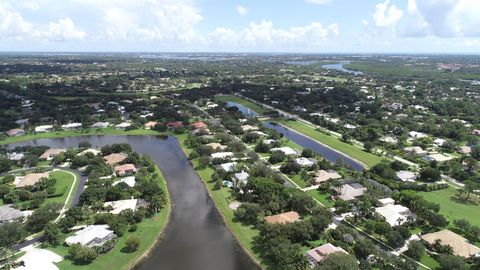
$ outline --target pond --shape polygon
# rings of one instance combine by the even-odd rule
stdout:
[[[260,115],[256,112],[245,106],[235,102],[228,101],[226,102],[228,107],[237,107],[241,113],[247,116],[256,116]]]
[[[79,142],[87,141],[97,148],[108,144],[121,143],[129,143],[136,152],[149,155],[158,165],[162,171],[168,184],[172,205],[171,217],[162,239],[152,250],[149,256],[135,268],[141,270],[160,269],[164,270],[189,269],[203,270],[220,269],[242,270],[247,269],[258,269],[237,243],[234,237],[223,222],[203,183],[188,161],[176,139],[172,137],[164,139],[154,136],[82,136],[51,139],[43,139],[13,144],[8,147],[13,147],[21,145],[45,145],[58,148],[78,147]]]

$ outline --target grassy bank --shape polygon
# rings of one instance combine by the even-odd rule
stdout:
[[[259,114],[263,114],[265,113],[269,110],[259,105],[242,98],[236,96],[230,95],[223,95],[221,96],[216,96],[215,99],[219,101],[223,101],[225,102],[229,101],[237,103],[242,105],[258,113]]]
[[[381,162],[382,158],[371,153],[369,153],[354,145],[343,142],[339,139],[335,137],[322,133],[311,127],[303,123],[297,121],[287,120],[278,120],[278,122],[298,132],[303,134],[328,146],[340,152],[365,164],[370,168],[380,162]]]
[[[145,218],[141,223],[137,224],[137,230],[134,232],[126,232],[123,236],[119,238],[113,250],[99,256],[91,263],[87,265],[76,265],[72,263],[72,261],[65,259],[56,265],[62,270],[75,270],[80,269],[84,270],[111,269],[130,269],[143,257],[147,255],[149,251],[156,243],[167,224],[171,210],[167,187],[166,183],[159,169],[157,168],[157,172],[160,176],[160,181],[159,183],[167,195],[167,204],[163,209],[152,218]],[[140,244],[136,252],[130,253],[125,253],[121,251],[125,247],[125,243],[128,238],[134,235],[138,236],[140,239]],[[58,254],[64,257],[68,254],[68,247],[61,245],[49,249]]]
[[[247,226],[234,221],[234,211],[228,207],[232,200],[229,189],[224,187],[218,190],[214,189],[214,182],[211,181],[211,176],[214,172],[212,168],[208,167],[201,169],[198,166],[198,159],[192,161],[195,169],[206,186],[211,198],[213,199],[217,208],[218,209],[231,232],[235,235],[241,246],[258,262],[264,269],[268,268],[266,264],[261,261],[258,254],[254,252],[252,245],[253,238],[258,234],[258,231],[251,226]],[[192,151],[185,145],[185,141],[188,135],[186,134],[176,135],[176,136],[182,148],[187,155]]]
[[[453,187],[448,187],[450,188],[435,191],[427,192],[421,192],[420,194],[427,200],[431,202],[438,203],[440,206],[440,213],[451,223],[456,219],[465,219],[469,220],[472,225],[480,226],[480,219],[477,217],[480,216],[480,206],[472,203],[473,202],[467,202],[457,198],[456,196],[457,192]],[[474,195],[469,196],[473,197]]]
[[[46,199],[45,203],[49,203],[53,202],[57,203],[66,204],[68,208],[73,198],[73,192],[72,195],[67,202],[66,200],[70,190],[74,182],[74,174],[77,179],[74,189],[75,191],[80,181],[80,176],[66,171],[58,170],[53,172],[49,175],[56,179],[55,189],[57,193],[63,191],[62,196],[50,198]]]
[[[84,136],[99,135],[159,135],[160,133],[154,130],[136,129],[127,131],[121,130],[116,129],[112,127],[102,129],[88,129],[73,131],[63,131],[53,132],[34,134],[29,134],[21,136],[15,137],[10,137],[0,140],[0,145],[2,145],[21,142],[39,139],[59,138],[64,137]]]

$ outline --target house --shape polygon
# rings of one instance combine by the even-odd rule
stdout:
[[[35,127],[35,132],[38,133],[44,133],[53,131],[53,125],[43,125]]]
[[[316,184],[320,184],[327,181],[331,180],[340,179],[343,177],[335,171],[333,170],[324,171],[326,170],[320,170],[316,172],[314,181]]]
[[[227,146],[225,146],[219,143],[209,143],[205,145],[208,146],[212,148],[214,150],[223,150],[227,148]]]
[[[92,125],[91,124],[91,128],[107,128],[110,124],[107,122],[97,122]]]
[[[469,258],[473,256],[480,256],[480,248],[474,245],[469,243],[467,239],[447,229],[445,229],[440,231],[423,235],[420,238],[430,245],[434,245],[437,240],[440,240],[440,245],[448,245],[452,247],[454,255],[459,256],[466,258]]]
[[[114,169],[115,174],[118,176],[122,176],[129,175],[136,173],[138,171],[134,164],[125,164],[124,165],[116,166]]]
[[[67,152],[66,151],[66,149],[60,149],[50,148],[52,149],[48,149],[40,156],[38,157],[41,159],[51,160],[55,157],[61,153]]]
[[[49,177],[49,173],[31,173],[21,177],[17,177],[14,182],[16,188],[20,188],[28,186],[32,186],[43,178],[47,178]]]
[[[117,129],[121,129],[124,130],[132,126],[131,125],[131,124],[127,122],[125,122],[115,125],[116,130]]]
[[[316,163],[316,160],[303,157],[299,157],[301,158],[296,158],[294,161],[302,167],[310,167]]]
[[[25,131],[23,129],[15,128],[16,129],[11,129],[6,132],[7,135],[11,137],[13,137],[20,136],[25,134]]]
[[[176,122],[171,122],[167,123],[167,128],[172,129],[182,128],[183,126],[183,122],[179,121],[174,121]]]
[[[237,182],[240,182],[244,184],[247,184],[249,176],[250,175],[246,172],[242,170],[240,173],[235,173],[233,177],[233,180]]]
[[[319,264],[327,258],[327,256],[333,253],[343,253],[347,254],[347,252],[343,249],[341,247],[337,247],[329,243],[320,246],[313,249],[309,250],[306,252],[306,256],[312,267],[314,267]]]
[[[340,187],[334,189],[338,195],[336,196],[340,199],[346,201],[350,201],[354,200],[359,197],[363,196],[367,189],[360,184],[358,183],[353,183],[351,184],[346,184]]]
[[[269,151],[273,152],[276,151],[280,151],[284,153],[285,155],[289,156],[294,155],[298,155],[298,153],[296,151],[289,147],[281,147],[277,148],[273,148]]]
[[[241,128],[244,132],[253,131],[259,130],[260,129],[256,126],[248,125],[249,124],[241,126]]]
[[[420,132],[415,131],[411,131],[407,134],[413,139],[417,139],[424,138],[428,137],[428,134]]]
[[[30,119],[19,119],[15,121],[16,124],[22,127],[24,127],[27,123],[28,125],[29,120]]]
[[[112,184],[112,186],[115,186],[121,183],[125,183],[127,185],[134,188],[136,181],[134,176],[130,176],[128,177],[123,178],[120,180],[114,181]]]
[[[3,224],[14,221],[20,220],[24,218],[24,216],[22,212],[20,210],[13,208],[9,205],[3,205],[5,206],[0,206],[0,225]]]
[[[206,123],[199,121],[201,122],[197,122],[191,123],[191,127],[194,129],[204,129],[208,127]]]
[[[110,207],[113,209],[108,213],[117,214],[118,214],[124,210],[131,209],[129,210],[135,211],[137,207],[137,205],[138,199],[135,199],[131,198],[133,199],[120,200],[116,201],[106,202],[103,205],[104,208],[108,208]]]
[[[102,153],[100,152],[102,151],[98,151],[100,150],[89,148],[91,149],[87,149],[79,153],[78,155],[84,155],[88,153],[90,153],[96,156]]]
[[[113,153],[104,157],[103,158],[105,161],[107,165],[113,165],[119,163],[123,161],[128,157],[126,154],[122,153]]]
[[[14,161],[18,161],[20,160],[25,156],[24,153],[8,153],[7,156],[8,159]]]
[[[398,142],[398,140],[393,137],[389,136],[385,136],[381,138],[380,137],[380,141],[391,144],[397,144]]]
[[[155,127],[158,123],[159,122],[154,121],[150,121],[144,124],[144,128],[149,130]]]
[[[262,142],[266,144],[269,145],[276,142],[276,140],[270,139],[266,139],[268,140],[265,140]]]
[[[423,159],[429,162],[435,161],[441,163],[441,162],[445,162],[453,159],[453,157],[444,155],[445,154],[437,153],[435,154],[431,154],[423,157]]]
[[[230,162],[228,163],[224,163],[219,165],[219,166],[223,171],[227,172],[231,172],[236,168],[234,167],[238,164],[235,162]]]
[[[382,198],[384,199],[380,199],[378,200],[380,204],[380,206],[394,205],[395,204],[395,200],[391,198]]]
[[[396,172],[396,175],[398,179],[404,182],[414,182],[416,180],[417,176],[414,172],[401,170],[401,171]]]
[[[85,228],[81,230],[76,232],[75,235],[67,237],[65,241],[67,245],[79,244],[83,246],[91,247],[102,246],[108,241],[117,237],[112,230],[110,230],[108,225],[90,225],[85,227]]]
[[[384,217],[386,222],[393,226],[401,225],[408,221],[409,217],[414,217],[414,215],[407,207],[400,205],[391,204],[390,202],[386,202],[387,204],[383,206],[375,208],[375,212],[378,214]]]
[[[444,145],[447,141],[445,139],[437,138],[434,140],[433,141],[433,142],[436,146],[440,147]]]
[[[458,152],[465,155],[468,154],[470,154],[472,149],[470,146],[461,146],[458,148]]]
[[[232,152],[216,152],[218,153],[213,153],[212,152],[211,157],[215,159],[215,158],[224,159],[229,158],[234,156],[234,153]]]
[[[81,123],[69,123],[71,124],[67,124],[60,126],[63,128],[61,129],[68,130],[72,130],[79,129],[83,126],[82,125]]]
[[[294,211],[289,211],[291,212],[287,212],[275,215],[267,216],[265,218],[266,222],[270,224],[281,224],[292,223],[299,220],[300,218],[299,214],[298,213]]]
[[[428,154],[429,153],[420,147],[418,146],[413,146],[411,147],[406,147],[402,150],[407,153],[416,156],[424,156]]]

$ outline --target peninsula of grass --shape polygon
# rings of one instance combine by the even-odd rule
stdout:
[[[211,177],[214,171],[209,167],[202,168],[198,166],[198,159],[194,159],[192,163],[196,171],[207,188],[208,193],[215,203],[216,206],[223,218],[227,226],[239,242],[240,245],[260,264],[263,269],[267,269],[267,263],[261,260],[259,254],[255,252],[252,245],[253,239],[258,233],[259,231],[250,226],[234,221],[234,211],[229,206],[230,202],[233,201],[228,188],[224,187],[217,189],[214,188],[215,183],[211,181]],[[188,134],[182,134],[180,135],[175,135],[185,153],[188,155],[192,150],[185,144]]]
[[[440,204],[440,213],[452,224],[454,219],[465,219],[469,221],[472,225],[480,226],[480,219],[478,218],[480,215],[480,205],[474,203],[473,199],[475,195],[471,194],[469,202],[465,200],[466,195],[464,193],[461,199],[457,197],[457,190],[451,186],[446,189],[428,192],[421,192],[420,194],[428,201]]]
[[[228,102],[228,101],[237,103],[246,107],[250,109],[259,114],[265,114],[268,110],[268,109],[247,100],[236,96],[230,95],[223,95],[219,96],[216,96],[215,99],[219,101]]]
[[[144,218],[143,221],[137,224],[137,230],[134,232],[127,231],[123,236],[118,238],[117,242],[114,248],[105,254],[100,255],[91,263],[87,265],[76,265],[71,260],[65,259],[57,264],[60,270],[87,270],[110,269],[130,269],[144,257],[148,255],[148,253],[160,237],[168,222],[171,209],[170,206],[170,200],[166,183],[160,171],[157,166],[156,171],[160,176],[159,184],[166,194],[167,202],[164,208],[152,218]],[[129,253],[122,252],[122,249],[126,246],[126,241],[129,237],[135,235],[140,238],[140,244],[138,248],[135,252]],[[68,255],[68,247],[61,245],[49,248],[48,249],[64,257]]]
[[[343,142],[339,139],[335,137],[322,133],[311,127],[303,123],[293,120],[288,120],[277,120],[275,121],[298,132],[317,141],[330,147],[348,156],[361,162],[366,165],[370,168],[382,161],[382,158],[376,155],[369,153],[358,147],[354,145]]]
[[[135,135],[139,136],[146,135],[160,135],[161,133],[153,130],[137,129],[127,131],[123,130],[116,129],[112,127],[102,129],[87,129],[67,131],[58,131],[43,133],[33,134],[29,134],[21,136],[13,137],[8,137],[0,141],[0,145],[15,143],[40,139],[60,138],[65,137],[85,136],[100,135]]]
[[[74,182],[76,176],[76,180],[74,190],[76,190],[80,181],[80,175],[61,170],[57,170],[50,173],[50,176],[56,179],[55,188],[55,194],[63,194],[60,196],[49,198],[45,200],[44,204],[49,203],[56,203],[65,204],[67,208],[69,207],[71,202],[73,198],[73,192],[67,202],[67,198],[71,188]]]

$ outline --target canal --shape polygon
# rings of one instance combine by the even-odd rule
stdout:
[[[335,163],[338,159],[342,159],[343,161],[354,169],[360,171],[364,170],[364,165],[342,153],[337,151],[306,136],[282,125],[277,124],[273,124],[269,122],[262,122],[265,127],[273,129],[279,133],[283,134],[287,138],[297,144],[305,148],[309,148],[315,152],[331,162]],[[239,108],[239,111],[248,116],[255,116],[259,114],[246,107],[240,104],[233,102],[228,101],[227,105],[232,107],[233,106]]]
[[[172,206],[170,221],[165,230],[163,238],[152,250],[149,256],[134,269],[145,270],[154,270],[158,269],[167,270],[188,269],[203,270],[221,269],[230,270],[259,269],[243,251],[222,220],[204,185],[188,161],[176,139],[172,137],[164,139],[154,136],[83,136],[49,139],[42,139],[13,144],[7,147],[27,145],[46,145],[53,148],[61,148],[78,147],[79,142],[86,141],[95,147],[101,147],[108,144],[121,143],[130,144],[137,153],[149,155],[156,162],[162,171],[167,183],[171,198]]]

